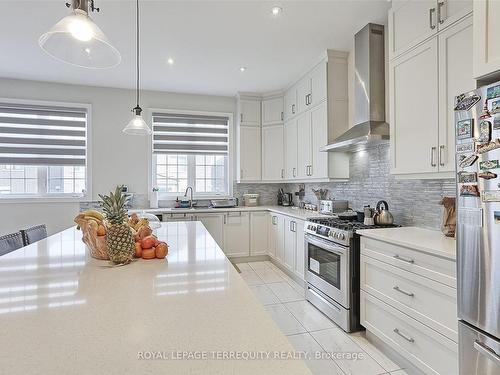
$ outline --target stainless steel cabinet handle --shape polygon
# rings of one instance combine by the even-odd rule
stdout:
[[[435,29],[436,27],[436,26],[433,22],[433,15],[435,14],[436,10],[436,8],[433,8],[429,9],[429,25],[431,29]]]
[[[295,104],[292,104],[292,114],[295,114]]]
[[[394,328],[393,332],[395,333],[406,340],[411,343],[414,343],[415,341],[414,339],[400,332],[401,331],[397,328]]]
[[[432,167],[436,167],[438,165],[435,162],[435,153],[437,149],[436,147],[431,147],[430,158],[430,162]]]
[[[402,257],[397,254],[396,255],[392,256],[396,259],[412,264],[413,264],[416,262],[412,259],[407,259]]]
[[[281,112],[281,121],[285,120],[284,119],[284,112]]]
[[[474,344],[474,348],[482,355],[488,358],[494,362],[498,365],[500,365],[500,357],[494,350],[490,348],[486,345],[475,339]]]
[[[445,166],[444,157],[443,151],[445,151],[445,145],[440,145],[439,154],[439,165],[441,166]]]
[[[312,174],[312,165],[309,165],[309,176],[312,176],[313,172]]]
[[[284,169],[281,169],[281,177],[283,180],[284,176]]]
[[[438,1],[438,20],[439,24],[443,24],[445,19],[444,19],[443,15],[443,11],[445,3],[444,1],[440,1],[439,3]]]
[[[240,122],[243,122],[243,113],[240,113]]]
[[[312,102],[312,94],[308,94],[309,99],[308,100],[308,101],[309,106]]]
[[[293,177],[296,177],[296,169],[294,166],[293,170],[293,174],[292,172]]]
[[[403,290],[398,287],[400,286],[394,286],[393,288],[394,290],[399,292],[410,297],[414,297],[415,296],[414,293],[408,292]]]
[[[223,223],[226,224],[227,224],[227,218],[225,214],[223,217]]]

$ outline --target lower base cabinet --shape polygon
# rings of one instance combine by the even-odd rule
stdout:
[[[304,280],[305,276],[305,255],[304,232],[304,221],[302,220],[286,216],[281,216],[275,219],[276,225],[272,225],[277,227],[276,233],[283,238],[279,237],[277,242],[276,251],[276,260],[280,262],[284,267],[297,276]]]
[[[268,253],[268,229],[269,231],[268,219],[269,215],[267,211],[260,212],[250,212],[250,256],[265,255]]]
[[[201,221],[204,225],[207,230],[217,243],[221,249],[224,249],[224,236],[223,232],[224,214],[216,213],[205,213],[196,215],[194,219],[197,221]]]
[[[224,236],[224,241],[223,252],[229,257],[250,256],[250,231],[249,229],[250,225],[249,212],[239,212],[227,212],[224,216],[224,226],[223,230]]]

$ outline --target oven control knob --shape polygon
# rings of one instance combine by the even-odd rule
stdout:
[[[336,238],[338,238],[338,233],[335,232],[333,237]]]
[[[346,239],[345,238],[345,234],[341,233],[340,232],[338,238],[342,240]]]

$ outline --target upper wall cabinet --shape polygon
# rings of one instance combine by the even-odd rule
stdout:
[[[500,68],[500,1],[496,0],[475,0],[473,17],[474,49],[473,53],[474,59],[474,77],[478,79],[486,77],[495,73],[499,74]]]
[[[264,98],[262,101],[262,126],[270,125],[274,125],[283,123],[284,119],[283,96],[279,95],[281,96],[276,97]]]
[[[247,126],[261,126],[261,103],[259,99],[246,99],[240,98],[238,102],[239,104],[239,117],[240,125]]]
[[[237,105],[238,112],[237,116],[236,135],[236,157],[237,165],[236,169],[237,181],[242,182],[250,182],[261,181],[262,177],[261,152],[262,148],[261,127],[261,101],[260,97],[247,95],[239,95]]]
[[[389,57],[391,60],[412,48],[418,44],[435,35],[440,31],[462,18],[472,11],[472,0],[393,0],[392,7],[389,11]]]
[[[297,112],[297,89],[295,86],[287,90],[284,97],[284,119],[287,120],[293,117],[294,117]]]

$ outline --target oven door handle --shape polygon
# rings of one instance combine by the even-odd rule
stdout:
[[[334,253],[341,255],[345,255],[348,249],[349,248],[344,248],[339,246],[333,245],[327,241],[322,240],[314,237],[310,235],[306,234],[305,237],[306,243],[310,243],[319,247],[329,252]]]

